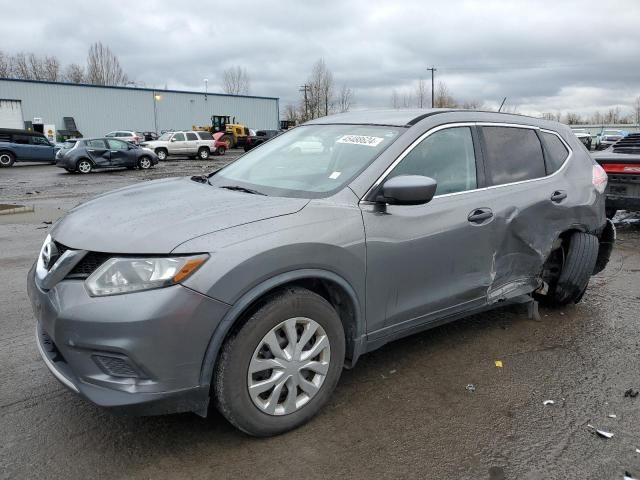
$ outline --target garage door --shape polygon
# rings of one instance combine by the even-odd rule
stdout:
[[[0,128],[5,128],[24,129],[24,125],[23,118],[21,100],[6,100],[0,99]]]

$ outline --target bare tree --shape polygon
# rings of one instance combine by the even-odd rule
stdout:
[[[250,81],[246,69],[239,66],[234,66],[223,71],[223,89],[225,93],[233,95],[245,95],[249,94],[250,86]]]
[[[81,83],[85,82],[85,74],[84,69],[81,65],[74,63],[67,65],[64,75],[64,79],[68,82],[73,83]]]
[[[60,74],[61,66],[59,60],[54,56],[46,56],[43,61],[42,65],[42,69],[43,75],[45,80],[50,81],[59,81],[61,78],[61,72]]]
[[[441,81],[438,83],[435,94],[434,103],[434,107],[439,108],[453,108],[457,107],[457,103],[450,93],[449,89],[445,83]]]
[[[400,108],[400,102],[397,90],[393,89],[391,94],[391,98],[390,103],[392,108],[396,109]]]
[[[343,85],[340,91],[339,98],[339,109],[341,113],[348,112],[350,109],[353,102],[354,97],[353,92],[350,88],[345,85]]]
[[[291,104],[287,104],[285,108],[285,120],[292,121],[297,123],[299,119],[299,115],[298,110],[295,105]]]
[[[403,95],[402,100],[402,108],[411,108],[413,103],[413,98],[411,94],[412,93],[406,93],[406,91]]]
[[[427,92],[426,85],[424,79],[420,78],[418,81],[416,88],[416,101],[418,108],[423,109],[427,98]]]
[[[302,102],[301,113],[304,120],[316,118],[326,115],[333,110],[335,101],[334,96],[334,81],[332,72],[329,70],[323,58],[314,63],[310,76],[305,84],[306,85]]]
[[[463,109],[470,110],[478,110],[483,108],[483,104],[481,102],[474,100],[468,100],[464,102],[463,101],[462,107]]]
[[[639,96],[635,99],[634,106],[634,112],[635,122],[637,126],[640,126],[640,96]]]
[[[13,78],[29,80],[33,79],[28,59],[26,53],[20,52],[11,58],[11,75]]]
[[[616,106],[615,108],[610,108],[604,116],[603,121],[605,123],[610,124],[614,124],[619,123],[620,117],[620,111],[619,107]]]
[[[567,124],[570,125],[577,125],[582,123],[583,121],[580,115],[576,113],[572,112],[568,112],[566,115],[565,119]]]
[[[11,57],[10,57],[0,50],[0,78],[7,78],[11,76]]]
[[[96,42],[90,47],[87,60],[87,68],[86,75],[88,83],[99,85],[123,85],[127,83],[128,77],[121,67],[118,59],[114,53],[100,42]]]

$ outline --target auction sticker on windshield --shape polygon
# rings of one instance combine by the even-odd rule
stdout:
[[[363,145],[374,147],[378,146],[385,138],[371,136],[355,135],[345,135],[338,139],[336,143],[348,144]]]

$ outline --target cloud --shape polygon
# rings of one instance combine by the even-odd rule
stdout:
[[[148,86],[193,89],[203,89],[203,78],[209,79],[209,91],[221,90],[223,69],[240,64],[250,73],[252,94],[281,97],[281,105],[298,101],[298,87],[307,79],[313,63],[322,56],[333,73],[337,84],[352,87],[358,108],[388,106],[392,88],[403,94],[413,93],[418,78],[430,79],[426,68],[434,64],[438,80],[446,82],[455,98],[497,105],[506,95],[508,104],[524,113],[538,114],[549,111],[573,111],[585,113],[617,106],[630,108],[634,98],[640,95],[640,29],[636,28],[640,12],[638,0],[580,1],[418,1],[327,0],[319,2],[245,0],[240,7],[222,2],[173,2],[158,0],[143,3],[115,1],[104,4],[58,0],[55,7],[38,16],[14,1],[3,7],[3,18],[10,19],[0,33],[0,44],[5,52],[30,51],[58,56],[63,63],[84,62],[89,44],[99,39],[116,53],[128,75]]]

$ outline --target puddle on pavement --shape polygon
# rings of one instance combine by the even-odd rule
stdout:
[[[26,205],[16,204],[4,204],[0,203],[0,225],[17,224],[41,224],[44,222],[54,222],[64,215],[67,211],[59,207]]]

